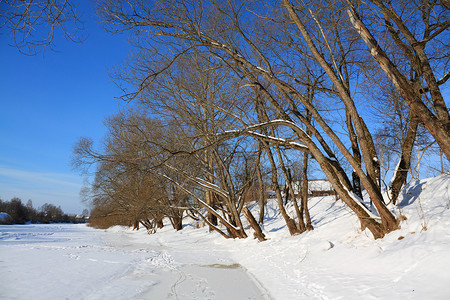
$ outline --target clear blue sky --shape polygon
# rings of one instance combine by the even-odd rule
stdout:
[[[108,70],[118,64],[128,56],[130,48],[124,37],[108,35],[101,28],[91,7],[79,7],[83,14],[86,39],[83,43],[77,44],[58,37],[55,41],[55,51],[47,50],[45,52],[31,57],[20,54],[16,48],[9,46],[11,41],[2,29],[0,39],[0,199],[9,200],[13,197],[20,197],[25,203],[31,198],[35,209],[47,202],[59,206],[67,213],[81,213],[86,206],[82,203],[79,194],[83,179],[72,169],[70,163],[73,146],[80,136],[90,136],[98,144],[105,133],[104,118],[118,111],[119,101],[113,98],[120,95],[120,91],[109,78]],[[84,6],[91,2],[80,1]]]

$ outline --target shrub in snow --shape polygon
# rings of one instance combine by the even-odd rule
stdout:
[[[13,219],[8,213],[2,212],[0,214],[0,225],[10,225],[14,224],[14,220]]]

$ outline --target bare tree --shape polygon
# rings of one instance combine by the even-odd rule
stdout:
[[[135,91],[125,94],[128,99],[144,96],[148,90],[159,91],[154,84],[169,69],[192,52],[207,52],[215,68],[224,70],[228,81],[237,83],[239,93],[229,101],[215,102],[213,113],[224,114],[218,131],[201,132],[214,142],[207,144],[210,150],[219,141],[232,141],[228,145],[237,144],[247,136],[260,140],[272,168],[272,183],[279,196],[278,176],[276,172],[278,165],[273,154],[277,147],[286,147],[306,153],[314,159],[328,178],[340,197],[356,214],[363,228],[368,228],[376,239],[382,237],[387,233],[398,228],[398,220],[384,203],[381,184],[381,167],[373,136],[363,113],[365,97],[358,97],[361,68],[359,62],[364,55],[372,55],[390,79],[402,98],[437,141],[448,158],[449,141],[448,114],[439,86],[447,80],[447,73],[443,72],[443,79],[437,79],[425,46],[433,41],[446,42],[442,37],[448,27],[444,10],[436,3],[425,3],[410,10],[401,4],[390,6],[382,1],[372,1],[370,6],[379,10],[383,18],[368,26],[361,17],[365,10],[349,1],[324,1],[319,4],[306,1],[247,2],[233,1],[107,1],[99,3],[99,10],[108,28],[112,31],[130,30],[137,34],[137,46],[161,64],[138,64],[139,76],[131,76]],[[229,207],[241,207],[239,198],[240,188],[235,187],[223,154],[213,156],[217,173],[203,173],[213,175],[218,179],[201,181],[201,187],[215,191]],[[419,80],[411,81],[397,68],[372,33],[383,29],[391,38],[383,43],[394,42],[411,65],[411,70]],[[181,91],[175,106],[185,111],[186,120],[196,109],[205,112],[205,108],[213,106],[210,101],[196,102],[190,109],[192,95],[187,99]],[[397,11],[402,9],[419,15],[422,24],[416,32],[410,30]],[[361,183],[374,205],[373,213],[363,204],[360,189]],[[292,234],[297,228],[294,220],[283,212],[282,199],[279,207]],[[433,53],[433,60],[440,70],[445,70],[447,54],[440,58]],[[239,220],[239,209],[230,211],[233,221]],[[348,177],[344,164],[353,169],[352,180]],[[205,113],[203,123],[211,121],[211,113]],[[192,83],[202,77],[192,72]],[[369,47],[370,53],[360,50],[364,43]],[[421,39],[417,38],[418,31],[423,33]],[[437,15],[432,15],[433,9],[437,9]],[[403,152],[408,153],[409,143]]]
[[[147,148],[141,132],[145,127],[146,132],[152,127],[154,136],[160,136],[161,131],[156,129],[157,122],[150,122],[141,115],[121,113],[107,121],[109,132],[106,138],[105,153],[99,153],[93,150],[91,141],[82,138],[74,149],[74,165],[81,167],[86,167],[91,163],[96,165],[95,178],[90,188],[90,201],[95,210],[94,218],[110,218],[110,222],[124,222],[138,229],[140,223],[150,231],[154,231],[157,227],[161,227],[162,220],[165,216],[170,220],[174,228],[179,231],[182,227],[182,221],[187,199],[184,193],[180,195],[179,190],[164,179],[147,170],[152,166],[152,161],[146,156]]]
[[[246,7],[244,3],[217,2],[207,3],[186,1],[182,3],[169,2],[159,3],[154,7],[142,2],[131,2],[125,5],[108,1],[101,7],[106,22],[120,30],[127,29],[146,30],[142,38],[162,42],[175,53],[168,62],[170,64],[191,49],[201,47],[208,49],[225,66],[232,69],[247,87],[264,96],[264,102],[274,114],[269,120],[263,123],[257,118],[251,118],[251,123],[238,116],[238,120],[243,129],[228,131],[229,136],[247,135],[310,153],[318,163],[343,200],[357,214],[363,226],[369,228],[377,239],[386,233],[397,228],[397,221],[384,204],[380,189],[380,170],[374,144],[367,126],[359,114],[350,92],[348,75],[339,65],[349,57],[338,57],[333,49],[350,45],[341,43],[337,37],[337,33],[344,28],[334,26],[345,20],[343,14],[334,14],[333,7],[319,14],[334,17],[330,23],[318,19],[319,11],[314,11],[306,6],[302,6],[302,15],[299,15],[299,9],[287,1],[275,8],[264,6]],[[347,145],[331,126],[317,105],[313,105],[301,90],[310,83],[297,79],[298,71],[289,62],[300,56],[313,64],[314,69],[326,74],[328,86],[322,85],[323,96],[333,94],[344,112],[349,115],[359,143],[363,161],[359,160],[347,150]],[[330,146],[330,142],[335,144],[361,180],[377,209],[381,222],[372,217],[370,213],[353,194],[353,186],[342,168]],[[268,127],[281,128],[291,136],[282,139],[266,134],[260,130]],[[139,83],[137,94],[147,87],[155,74],[153,71]],[[318,127],[313,126],[305,117],[303,113],[307,108]],[[322,29],[330,24],[334,37],[326,35]],[[313,136],[306,134],[302,126],[306,126]],[[261,25],[259,31],[253,29],[255,23]],[[345,54],[349,51],[340,51]],[[263,16],[258,14],[264,12]]]

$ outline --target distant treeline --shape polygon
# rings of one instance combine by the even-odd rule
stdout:
[[[87,210],[84,211],[82,216],[70,215],[64,213],[61,207],[46,203],[37,209],[33,208],[32,200],[28,200],[25,206],[20,198],[15,197],[8,201],[4,201],[0,199],[0,212],[8,214],[12,219],[12,222],[16,224],[35,223],[85,223],[87,218]]]

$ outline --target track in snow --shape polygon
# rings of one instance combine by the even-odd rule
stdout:
[[[0,299],[184,299],[270,299],[270,297],[258,283],[244,268],[221,256],[223,253],[214,253],[190,246],[184,248],[182,243],[168,246],[156,240],[152,243],[145,243],[126,232],[94,230],[83,225],[22,225],[0,226]]]

